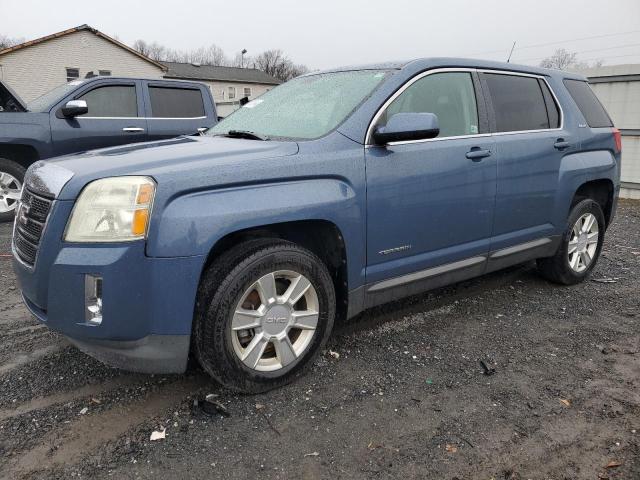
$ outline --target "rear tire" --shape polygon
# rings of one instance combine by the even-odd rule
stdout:
[[[15,162],[4,158],[0,158],[0,223],[12,221],[15,215],[15,211],[19,197],[20,192],[23,184],[26,171],[22,166]]]
[[[566,285],[572,285],[584,281],[589,275],[595,266],[599,257],[604,239],[606,226],[603,212],[599,204],[590,198],[581,201],[574,206],[570,212],[560,246],[553,257],[537,259],[538,269],[542,276],[555,283]]]
[[[285,385],[301,375],[312,363],[327,341],[333,327],[336,305],[333,281],[324,263],[313,253],[293,243],[276,239],[258,239],[241,243],[223,255],[208,268],[203,277],[198,293],[193,334],[195,355],[204,370],[226,387],[244,393],[259,393]]]

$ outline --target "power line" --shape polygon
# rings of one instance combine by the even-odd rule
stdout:
[[[633,44],[628,44],[602,48],[594,49],[571,52],[570,53],[580,54],[585,53],[590,53],[599,51],[619,49],[633,47],[640,46],[640,43]],[[537,60],[547,58],[546,55],[542,57],[534,57],[522,59],[518,61],[526,61]],[[636,54],[640,56],[640,52]]]
[[[587,37],[576,38],[565,40],[545,43],[529,45],[521,46],[514,50],[520,50],[533,48],[554,45],[578,41],[586,40],[609,37],[618,36],[636,33],[640,33],[640,30],[635,30],[631,31],[606,34]],[[488,54],[495,53],[503,53],[508,49],[502,49],[500,50],[488,51],[471,54],[465,56],[475,56]]]

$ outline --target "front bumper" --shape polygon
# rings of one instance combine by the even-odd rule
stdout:
[[[43,237],[36,264],[31,268],[14,257],[14,268],[26,305],[33,314],[50,328],[63,334],[82,350],[108,364],[128,370],[157,373],[172,373],[184,371],[187,363],[197,288],[205,258],[201,256],[170,258],[147,258],[143,241],[107,245],[71,244],[61,241],[67,215],[55,215],[63,210],[70,210],[69,202],[56,202],[50,220],[65,219],[59,224],[51,220]],[[87,275],[102,277],[102,322],[99,326],[88,323],[85,316],[85,279]]]

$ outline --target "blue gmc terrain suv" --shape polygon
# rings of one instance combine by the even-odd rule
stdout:
[[[26,305],[35,316],[89,354],[109,364],[131,370],[149,372],[183,372],[191,353],[211,376],[232,389],[252,394],[282,385],[299,375],[322,349],[334,325],[370,307],[536,258],[542,276],[565,286],[583,281],[594,267],[615,211],[620,177],[620,134],[582,76],[510,64],[450,58],[436,58],[314,73],[293,80],[248,103],[200,137],[188,137],[110,148],[37,163],[29,168],[15,222],[13,241],[14,266]]]

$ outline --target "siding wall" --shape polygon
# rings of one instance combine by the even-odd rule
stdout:
[[[622,187],[621,196],[629,198],[640,198],[640,135],[635,134],[640,130],[640,65],[633,64],[593,68],[579,72],[589,78],[593,90],[605,107],[612,118],[616,127],[622,131],[622,162],[621,177]],[[612,81],[606,81],[609,76]]]
[[[98,70],[108,70],[115,76],[151,78],[162,78],[164,72],[159,68],[116,45],[88,31],[81,31],[70,34],[0,56],[0,78],[9,85],[27,102],[32,100],[67,81],[66,68],[79,68],[81,78],[91,71],[98,75]]]

